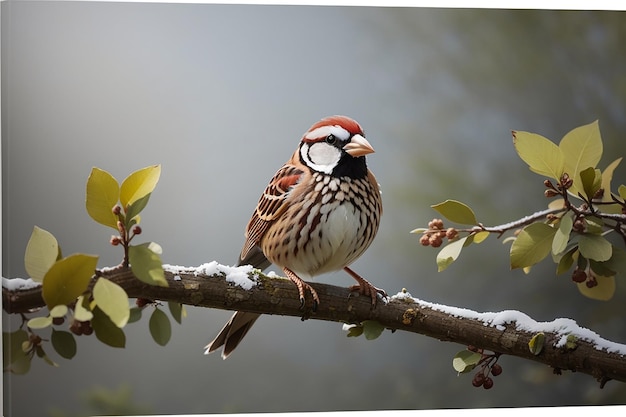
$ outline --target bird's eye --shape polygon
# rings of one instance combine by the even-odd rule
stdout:
[[[333,145],[336,141],[336,137],[332,134],[330,134],[325,138],[326,143]]]

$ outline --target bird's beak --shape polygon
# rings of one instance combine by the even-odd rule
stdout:
[[[351,139],[352,140],[343,147],[343,148],[347,153],[353,157],[357,157],[366,155],[374,152],[373,148],[370,144],[363,136],[359,134],[355,134]]]

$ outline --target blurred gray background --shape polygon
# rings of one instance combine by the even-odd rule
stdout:
[[[623,313],[626,290],[621,277],[614,300],[604,303],[582,298],[568,276],[554,276],[554,265],[547,260],[528,275],[508,269],[508,246],[494,239],[464,252],[458,262],[442,273],[436,273],[436,250],[421,247],[409,230],[426,225],[436,214],[429,206],[450,197],[470,204],[484,224],[500,224],[545,207],[542,181],[515,155],[510,130],[537,132],[556,141],[573,128],[599,119],[605,146],[601,168],[625,153],[626,111],[626,14],[615,12],[342,7],[30,2],[2,2],[2,143],[3,277],[24,277],[24,249],[34,224],[55,234],[66,254],[81,252],[100,254],[100,266],[113,266],[121,260],[121,251],[108,245],[111,230],[92,221],[84,209],[84,186],[92,165],[109,171],[120,181],[133,171],[150,164],[162,163],[162,177],[142,217],[143,239],[161,243],[166,263],[193,266],[214,260],[227,264],[235,262],[243,240],[243,230],[266,182],[294,151],[303,132],[321,117],[338,113],[357,118],[377,152],[367,159],[382,186],[385,210],[379,236],[354,268],[393,295],[404,287],[421,299],[483,311],[518,309],[541,321],[567,316],[615,341],[626,342]],[[50,353],[62,366],[56,369],[36,360],[27,376],[4,375],[5,414],[66,416],[86,414],[98,399],[118,404],[120,412],[187,413],[262,412],[450,408],[626,403],[625,384],[609,383],[602,391],[590,376],[567,373],[556,377],[548,367],[503,356],[503,373],[490,391],[471,387],[471,376],[457,376],[450,363],[461,346],[410,334],[384,332],[378,340],[347,338],[339,324],[264,316],[229,360],[203,355],[203,348],[232,312],[192,308],[182,326],[174,324],[172,342],[160,348],[149,336],[147,318],[128,326],[126,349],[107,348],[92,337],[79,337],[78,355],[70,362]],[[354,283],[345,273],[318,277],[320,281],[346,286]],[[616,172],[615,184],[625,183],[624,163]],[[3,315],[5,332],[18,322]]]

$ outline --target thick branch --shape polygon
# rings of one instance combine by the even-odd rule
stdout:
[[[626,346],[604,340],[589,330],[578,327],[571,319],[558,319],[549,323],[538,323],[519,312],[479,313],[469,310],[437,305],[418,300],[405,293],[390,297],[387,302],[381,302],[372,310],[370,297],[360,297],[344,288],[320,283],[311,283],[321,299],[317,311],[311,312],[309,303],[301,310],[296,287],[287,279],[250,274],[256,284],[250,289],[244,289],[222,273],[206,274],[207,268],[185,268],[166,266],[167,287],[150,286],[136,279],[128,269],[116,268],[99,273],[123,287],[130,297],[173,302],[203,307],[244,311],[347,323],[360,323],[366,320],[376,320],[388,329],[414,332],[445,341],[474,346],[543,363],[557,370],[568,370],[589,374],[603,383],[610,379],[626,382]],[[23,290],[9,290],[3,286],[3,308],[10,313],[24,313],[44,306],[40,287]],[[540,331],[545,334],[545,346],[538,356],[530,352],[528,342]],[[572,343],[566,346],[564,342],[569,334]]]

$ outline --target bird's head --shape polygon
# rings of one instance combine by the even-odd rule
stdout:
[[[363,177],[368,174],[364,155],[373,153],[374,149],[366,139],[361,126],[354,120],[345,116],[330,116],[315,123],[303,136],[299,149],[301,161],[313,170],[338,177],[347,176],[355,178]]]

